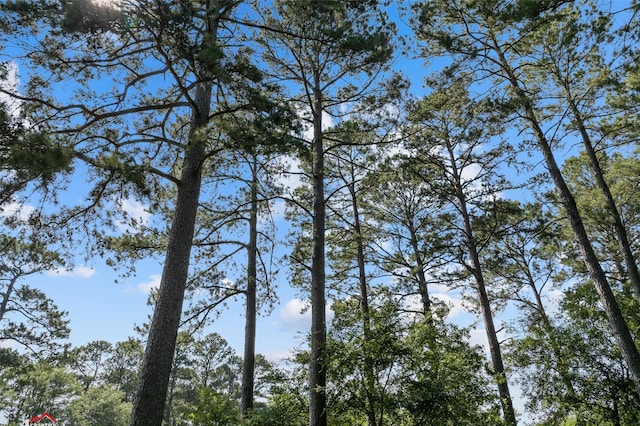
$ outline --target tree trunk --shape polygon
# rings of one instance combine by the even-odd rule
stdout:
[[[365,345],[371,340],[371,323],[370,310],[368,296],[368,286],[366,273],[363,238],[359,214],[358,204],[358,200],[354,182],[351,182],[347,185],[351,196],[352,208],[354,220],[354,233],[356,242],[359,288],[360,293],[363,333]],[[365,386],[365,393],[368,406],[366,407],[367,421],[368,426],[377,426],[376,412],[375,408],[376,404],[376,387],[373,362],[373,354],[366,350],[363,356],[363,366]],[[351,178],[355,180],[353,172]],[[380,415],[382,419],[383,414],[381,411]]]
[[[1,294],[2,298],[0,305],[0,320],[2,320],[6,313],[9,300],[13,292],[16,283],[19,277],[15,276],[10,279],[10,280],[5,293]]]
[[[621,216],[609,187],[605,179],[600,163],[589,135],[585,126],[584,120],[574,100],[571,96],[568,88],[564,86],[565,94],[580,134],[595,177],[595,182],[602,194],[604,198],[606,206],[611,218],[619,248],[624,260],[629,280],[637,298],[640,300],[640,275],[634,255],[630,245],[627,231],[622,221]]]
[[[151,324],[136,393],[134,398],[130,426],[161,426],[163,411],[167,395],[168,382],[171,371],[190,261],[190,255],[200,194],[202,166],[205,156],[206,135],[203,134],[208,122],[212,88],[211,83],[201,83],[196,88],[194,112],[177,194],[176,206],[171,226],[163,271],[153,318]]]
[[[428,290],[427,281],[424,271],[424,264],[422,255],[420,252],[418,241],[414,225],[411,221],[409,224],[409,230],[411,237],[411,245],[416,260],[415,273],[417,275],[418,283],[418,287],[423,307],[423,312],[425,319],[429,324],[433,324],[433,320],[431,310],[431,302]]]
[[[535,138],[542,153],[548,170],[553,180],[563,205],[565,209],[578,246],[595,287],[599,296],[613,333],[618,343],[628,368],[637,392],[640,396],[640,355],[605,274],[598,260],[587,234],[574,198],[566,183],[558,166],[549,143],[539,123],[530,99],[521,87],[518,80],[495,39],[493,39],[493,48],[498,55],[501,67],[505,72],[517,98],[524,108],[526,118],[529,123]]]
[[[543,329],[549,342],[553,356],[557,365],[557,370],[566,389],[568,398],[568,402],[574,409],[574,413],[576,417],[576,426],[583,426],[583,421],[582,416],[578,406],[578,397],[572,382],[569,367],[563,355],[559,344],[556,338],[556,334],[553,326],[547,314],[542,300],[542,296],[536,285],[535,281],[531,275],[527,272],[527,282],[534,295],[536,305],[542,324]]]
[[[171,372],[170,378],[170,382],[168,390],[168,394],[167,401],[165,405],[164,422],[166,425],[170,425],[174,394],[177,381],[177,374],[178,366],[177,366],[174,357],[174,365]]]
[[[257,228],[258,218],[258,197],[257,188],[258,182],[256,157],[254,157],[250,195],[249,235],[247,272],[246,305],[244,352],[242,379],[241,410],[242,415],[246,416],[253,407],[254,397],[255,347],[256,329],[256,298],[257,276],[257,236],[258,232]]]
[[[326,228],[324,189],[324,154],[322,120],[323,103],[318,72],[315,78],[313,114],[313,128],[314,134],[312,145],[313,227],[313,243],[311,274],[311,309],[312,313],[309,393],[309,426],[327,426],[326,397],[326,328],[325,299],[325,226]]]
[[[503,362],[500,345],[495,327],[490,303],[486,289],[485,281],[468,209],[466,196],[462,188],[462,178],[456,165],[455,156],[451,145],[447,144],[453,177],[453,183],[463,221],[463,226],[468,253],[471,263],[471,267],[474,277],[488,342],[493,369],[493,376],[497,385],[505,424],[513,426],[517,425],[517,421]]]

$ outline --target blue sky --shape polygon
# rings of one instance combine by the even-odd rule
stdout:
[[[152,313],[152,308],[147,303],[149,291],[159,283],[163,265],[155,260],[148,260],[138,265],[136,275],[123,278],[100,259],[95,259],[90,263],[81,262],[71,271],[55,271],[28,278],[24,282],[41,289],[63,310],[68,312],[68,316],[71,321],[71,343],[76,346],[95,340],[106,340],[114,343],[135,335],[134,326],[146,322]],[[279,301],[269,315],[262,315],[258,318],[256,350],[271,360],[276,361],[283,359],[294,349],[301,346],[310,327],[310,312],[301,312],[305,307],[304,297],[288,284],[286,272],[279,275],[278,289]],[[238,353],[242,353],[244,334],[244,306],[242,297],[229,303],[228,309],[222,311],[209,331],[215,331],[221,334]],[[479,318],[470,314],[464,307],[459,293],[453,292],[443,286],[431,286],[430,291],[433,296],[449,303],[451,307],[450,320],[460,325],[473,326],[471,342],[486,346],[485,331]],[[412,79],[414,95],[422,91],[422,81],[428,70],[421,60],[410,60],[402,57],[395,63]],[[144,206],[130,200],[121,200],[124,209],[146,221]],[[289,225],[281,216],[275,221],[283,233]],[[16,66],[13,83],[19,84],[22,69]],[[511,321],[512,317],[506,315],[497,318],[498,329],[502,321]],[[549,293],[549,298],[555,302],[560,297],[559,293]],[[284,177],[290,185],[295,185],[292,176]],[[329,318],[332,314],[328,306]]]

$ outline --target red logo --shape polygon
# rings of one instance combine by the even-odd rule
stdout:
[[[47,419],[54,423],[57,423],[57,420],[52,416],[48,413],[46,412],[41,415],[37,416],[39,415],[34,416],[30,419],[28,423],[29,425],[34,424],[40,423],[42,420]]]

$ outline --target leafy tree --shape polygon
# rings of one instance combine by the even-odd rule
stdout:
[[[194,410],[189,416],[191,423],[195,426],[224,426],[234,424],[240,424],[241,421],[239,412],[236,406],[232,401],[228,400],[226,396],[218,394],[213,390],[205,388],[200,390],[198,401]]]
[[[429,42],[429,47],[434,54],[451,54],[453,63],[446,73],[452,73],[466,70],[476,76],[478,80],[491,80],[501,105],[513,110],[514,114],[529,131],[543,159],[567,215],[579,250],[600,297],[611,327],[628,365],[638,393],[640,394],[640,356],[630,332],[586,231],[574,197],[560,169],[553,147],[557,141],[550,139],[544,119],[544,105],[535,95],[537,86],[529,84],[523,76],[523,68],[519,67],[530,60],[518,51],[529,52],[527,35],[539,22],[557,20],[556,11],[562,9],[563,1],[534,3],[525,1],[512,3],[497,0],[486,2],[437,1],[417,5],[416,28],[420,37]]]
[[[499,220],[508,231],[491,241],[482,256],[490,278],[493,282],[492,291],[494,298],[517,307],[519,317],[518,326],[511,324],[513,335],[523,334],[523,338],[514,338],[507,346],[507,358],[526,371],[520,374],[524,386],[530,391],[528,404],[532,407],[537,403],[536,410],[553,405],[555,415],[562,417],[574,413],[578,425],[582,423],[582,404],[576,390],[572,370],[574,366],[562,336],[564,332],[551,317],[549,303],[545,301],[554,291],[559,293],[568,269],[559,262],[559,254],[565,250],[566,245],[561,239],[563,223],[539,203],[523,204],[515,202],[504,201],[508,208],[501,209]],[[529,371],[530,365],[523,366],[520,344],[540,344],[544,339],[545,354],[532,362],[537,365],[544,362],[553,364],[544,380],[554,385],[553,402],[549,399],[542,400],[543,391],[533,386]]]
[[[377,74],[384,70],[391,53],[391,29],[376,2],[348,2],[326,1],[299,2],[294,1],[276,1],[270,10],[259,11],[266,17],[264,26],[268,30],[259,38],[265,60],[270,65],[272,74],[280,80],[288,81],[296,91],[292,98],[294,104],[309,114],[309,127],[314,133],[305,150],[313,193],[309,208],[312,218],[312,241],[310,275],[312,324],[311,328],[310,391],[310,425],[327,425],[327,420],[325,387],[326,383],[326,369],[324,363],[326,332],[325,303],[325,232],[326,226],[325,167],[324,163],[327,144],[324,137],[326,128],[325,114],[337,113],[338,107],[358,100],[372,94],[372,85]]]
[[[265,407],[254,410],[248,420],[248,424],[252,426],[303,426],[308,424],[307,415],[308,417],[308,407],[304,396],[297,393],[291,393],[281,392],[270,397]]]
[[[496,194],[509,186],[499,171],[499,167],[510,159],[510,149],[499,138],[502,127],[500,121],[501,117],[493,112],[490,103],[470,99],[464,78],[449,84],[443,84],[431,94],[416,103],[410,113],[412,126],[416,129],[406,145],[410,152],[407,164],[438,197],[443,206],[453,212],[449,217],[459,240],[459,253],[454,254],[465,273],[469,275],[477,293],[477,301],[486,331],[492,363],[492,372],[499,391],[505,422],[512,425],[517,424],[496,328],[486,278],[486,266],[482,264],[480,254],[484,245],[502,225],[485,226],[480,219],[485,211],[494,209]]]
[[[74,156],[76,163],[88,168],[93,184],[87,195],[88,205],[64,209],[59,217],[60,224],[84,223],[82,228],[103,237],[108,235],[108,226],[116,224],[113,213],[99,209],[113,196],[117,199],[132,194],[147,202],[152,213],[166,207],[156,204],[154,194],[165,192],[163,181],[176,188],[174,202],[169,206],[171,221],[167,238],[163,273],[140,376],[139,392],[134,400],[131,424],[158,423],[162,415],[185,291],[204,166],[219,150],[216,132],[211,131],[211,119],[250,109],[267,113],[274,105],[260,94],[260,71],[250,63],[248,50],[235,48],[232,41],[238,34],[239,26],[225,24],[241,2],[229,0],[209,4],[195,1],[146,3],[120,2],[118,10],[103,21],[93,16],[74,17],[76,12],[88,11],[71,2],[44,8],[37,2],[12,2],[3,8],[3,27],[15,32],[12,46],[17,62],[28,71],[24,94],[3,90],[14,98],[29,101],[28,120],[33,128],[49,136]],[[79,75],[83,84],[74,84],[69,92],[61,93],[56,89],[70,81],[75,83]],[[34,44],[21,42],[30,39]],[[99,80],[101,85],[90,84]]]
[[[473,347],[468,344],[468,331],[443,322],[441,318],[436,318],[433,323],[417,322],[409,327],[405,340],[406,351],[407,355],[402,364],[404,381],[400,389],[401,406],[406,410],[411,425],[490,425],[501,424],[499,404],[494,393],[489,390],[490,380],[484,373],[483,355],[479,347]]]
[[[63,419],[64,423],[71,426],[90,426],[100,424],[106,424],[116,426],[126,426],[129,420],[131,411],[131,402],[123,402],[124,393],[110,386],[101,385],[93,387],[82,393],[70,403],[68,407],[64,410],[64,414],[59,416],[58,419]]]
[[[560,307],[560,314],[550,319],[553,326],[553,339],[549,338],[548,332],[542,327],[531,326],[525,338],[515,339],[510,343],[510,359],[521,371],[522,377],[521,384],[530,409],[543,424],[558,424],[569,419],[578,425],[603,424],[631,425],[637,420],[638,400],[627,368],[615,341],[609,332],[606,317],[598,305],[598,296],[588,282],[579,282],[566,292]],[[565,384],[569,377],[573,393],[568,393]],[[558,347],[562,357],[558,358]]]
[[[585,4],[580,7],[571,6],[564,8],[554,15],[554,19],[544,21],[528,34],[527,40],[531,53],[527,56],[536,58],[537,62],[532,62],[524,69],[526,77],[535,82],[542,92],[536,95],[541,98],[558,100],[545,102],[545,110],[555,113],[558,117],[569,116],[571,120],[561,120],[563,129],[569,137],[574,131],[582,143],[586,160],[595,186],[600,192],[604,207],[602,220],[611,225],[625,272],[636,295],[640,298],[640,275],[630,242],[630,237],[621,216],[620,207],[612,194],[611,181],[606,178],[601,153],[607,145],[619,146],[620,140],[610,139],[609,134],[619,132],[610,124],[621,111],[617,111],[599,101],[607,96],[612,72],[619,58],[607,59],[608,54],[599,46],[611,44],[612,16]],[[581,46],[578,50],[569,46]],[[580,192],[574,192],[578,198]]]
[[[576,195],[576,202],[583,216],[586,229],[594,239],[594,247],[597,251],[604,269],[614,282],[620,282],[632,292],[624,258],[620,250],[615,230],[608,219],[608,209],[600,191],[594,183],[594,177],[585,152],[578,155],[567,159],[564,164],[563,171],[567,178],[568,184]],[[610,192],[616,204],[619,208],[621,217],[632,241],[637,240],[638,230],[638,214],[635,201],[635,194],[628,189],[640,171],[637,169],[640,165],[635,157],[613,152],[612,156],[602,152],[598,155],[600,165],[605,178],[609,182]],[[585,274],[584,268],[572,262],[572,266],[577,273]],[[577,254],[569,252],[567,262],[571,261]],[[638,248],[636,243],[632,248],[637,254]]]
[[[0,239],[0,342],[14,341],[35,353],[55,352],[62,348],[57,347],[62,339],[67,338],[69,334],[68,321],[65,317],[67,312],[60,311],[53,301],[47,297],[43,292],[28,285],[19,283],[30,276],[65,265],[56,252],[48,250],[45,244],[34,237],[31,242],[24,242],[16,237],[1,234]]]
[[[109,385],[113,386],[124,394],[123,400],[127,402],[132,402],[136,390],[143,353],[143,347],[140,341],[130,338],[128,340],[116,343],[113,348],[112,352],[105,362],[104,369],[105,382]]]
[[[453,232],[448,225],[452,219],[433,192],[429,183],[417,176],[402,155],[386,159],[367,175],[364,185],[370,189],[365,196],[365,211],[374,226],[372,241],[374,248],[373,260],[378,268],[392,276],[397,284],[394,291],[406,298],[417,296],[420,300],[420,307],[416,313],[422,314],[428,322],[433,314],[433,305],[437,302],[430,297],[429,284],[442,284],[449,279],[442,272],[454,259],[447,254],[446,247],[450,246]]]
[[[7,419],[11,423],[21,424],[24,420],[30,418],[34,415],[49,412],[55,417],[58,412],[62,412],[68,403],[79,391],[80,385],[73,373],[69,372],[63,365],[57,365],[47,360],[32,362],[24,358],[21,362],[14,362],[9,367],[5,366],[0,372],[0,384],[2,399],[2,410]]]
[[[341,418],[345,416],[358,423],[355,419],[366,419],[367,423],[373,425],[382,425],[393,421],[396,404],[394,390],[400,386],[397,375],[393,374],[396,363],[402,356],[404,349],[402,343],[400,322],[395,307],[390,304],[380,307],[374,307],[366,314],[369,318],[369,331],[362,330],[365,325],[361,318],[365,313],[357,308],[358,300],[336,301],[333,305],[334,317],[329,335],[329,354],[331,365],[329,372],[329,392],[330,404],[333,408],[332,415]],[[376,354],[376,357],[367,357],[367,354]]]
[[[105,365],[107,361],[113,354],[113,348],[110,342],[104,341],[94,341],[82,346],[74,349],[68,357],[73,369],[78,375],[80,381],[83,385],[85,393],[91,388],[104,384],[105,374],[108,374],[105,370]]]

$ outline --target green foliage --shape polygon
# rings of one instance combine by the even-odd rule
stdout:
[[[0,410],[10,422],[20,423],[26,418],[48,411],[55,417],[59,416],[68,402],[79,392],[79,384],[72,373],[68,372],[63,366],[59,366],[49,361],[39,361],[34,363],[25,362],[17,366],[7,367],[0,369]]]
[[[305,397],[299,394],[282,392],[271,396],[263,407],[260,407],[251,412],[246,422],[247,426],[303,426],[308,425],[308,405]]]
[[[0,234],[0,342],[6,343],[13,341],[36,353],[55,353],[63,348],[57,346],[69,336],[67,313],[60,310],[54,302],[45,293],[22,282],[30,276],[59,267],[63,267],[64,263],[57,252],[48,250],[46,244],[38,240],[37,236],[24,233],[21,238],[28,237],[31,241],[25,242],[18,238]]]
[[[65,32],[90,33],[94,33],[104,31],[110,31],[122,26],[126,19],[125,13],[120,7],[104,4],[90,0],[72,0],[62,2],[62,11],[64,16],[61,22],[61,27]]]
[[[229,400],[227,396],[218,393],[208,388],[198,390],[198,398],[193,411],[187,416],[194,426],[226,426],[236,424],[240,424],[240,416],[238,408],[236,404]]]
[[[54,140],[43,132],[25,127],[20,118],[13,117],[7,112],[5,104],[0,103],[0,171],[9,175],[0,179],[0,201],[5,203],[10,195],[21,189],[28,183],[34,181],[44,185],[51,183],[58,174],[72,172],[73,152],[61,142]]]
[[[123,402],[124,392],[109,386],[101,386],[92,388],[81,394],[78,398],[74,399],[59,417],[64,420],[64,424],[71,426],[91,426],[98,425],[127,426],[131,411],[131,403],[127,402]]]
[[[599,305],[599,300],[591,283],[583,281],[568,290],[561,305],[561,315],[555,319],[552,339],[541,326],[532,326],[527,337],[510,342],[509,358],[515,367],[523,369],[524,374],[521,382],[530,410],[537,413],[543,424],[558,424],[575,416],[585,424],[609,424],[634,425],[640,412],[640,400],[635,393],[619,349],[610,333],[606,317]],[[569,383],[574,394],[569,394],[566,389]],[[565,369],[568,375],[561,376]]]
[[[500,414],[495,394],[489,390],[490,378],[484,374],[484,360],[479,348],[469,347],[467,331],[447,324],[436,318],[431,322],[420,320],[411,322],[401,314],[396,304],[388,302],[371,309],[371,330],[367,333],[363,333],[361,312],[355,300],[338,302],[333,305],[335,314],[329,336],[329,352],[331,360],[329,367],[330,418],[338,424],[354,424],[365,423],[367,418],[375,418],[377,424],[430,425],[494,425],[499,423]],[[362,354],[374,354],[371,360],[374,376],[368,377],[367,358]]]

